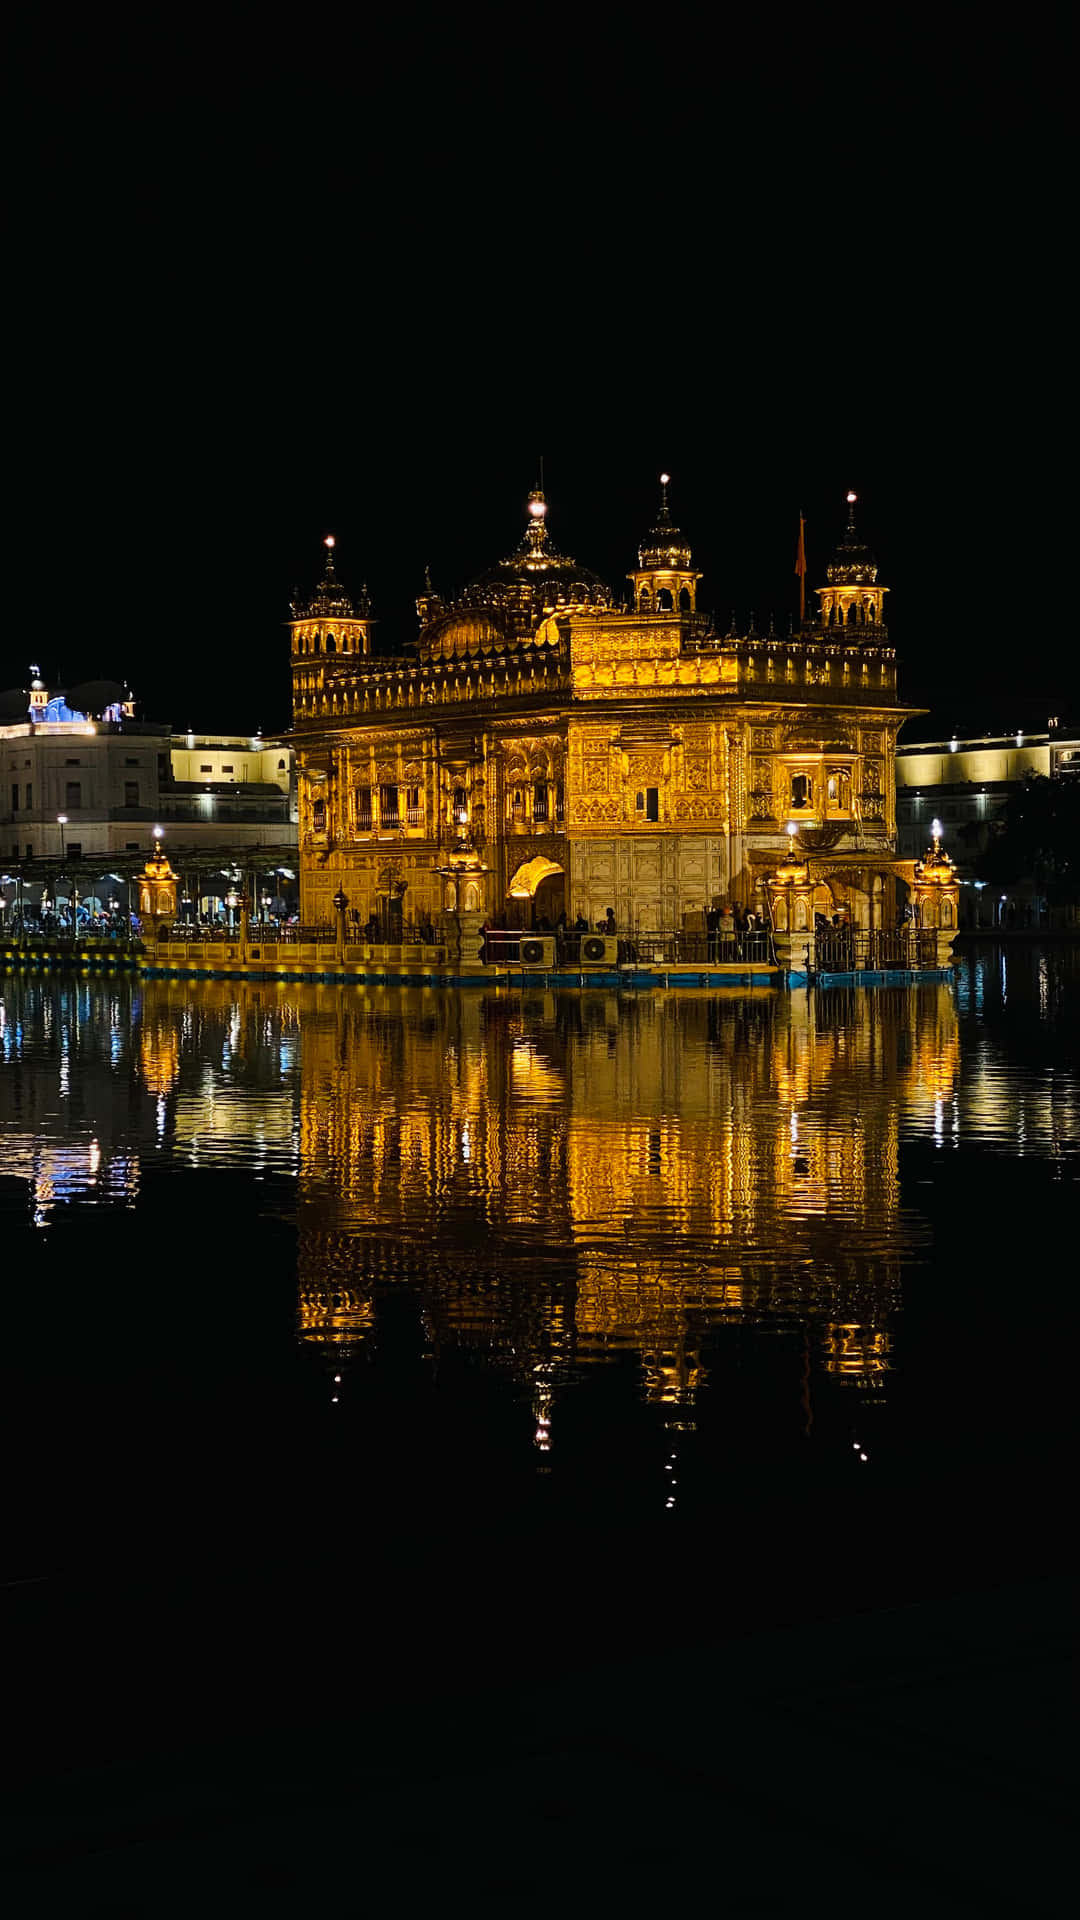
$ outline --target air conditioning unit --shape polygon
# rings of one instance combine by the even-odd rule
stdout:
[[[522,966],[547,970],[553,969],[555,964],[555,950],[556,944],[554,936],[529,935],[521,938],[519,946],[519,958]]]
[[[582,935],[580,945],[580,962],[582,966],[596,966],[615,967],[618,963],[618,941],[616,937],[597,933]]]

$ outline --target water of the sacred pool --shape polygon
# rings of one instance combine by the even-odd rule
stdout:
[[[553,992],[538,984],[473,992],[9,975],[0,978],[0,1247],[4,1279],[4,1580],[17,1601],[28,1696],[23,1751],[68,1741],[71,1765],[140,1749],[155,1725],[171,1739],[342,1723],[382,1703],[402,1730],[434,1694],[446,1702],[445,1740],[464,1736],[477,1700],[531,1685],[555,1716],[629,1698],[651,1728],[715,1715],[717,1673],[734,1685],[753,1637],[837,1620],[828,1667],[836,1684],[865,1656],[858,1620],[1042,1571],[1061,1532],[1060,1461],[1073,1360],[1060,1328],[1080,1167],[1080,951],[1020,942],[967,946],[953,982],[865,989]]]

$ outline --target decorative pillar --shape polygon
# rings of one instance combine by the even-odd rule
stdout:
[[[958,928],[959,889],[953,862],[941,846],[941,824],[935,820],[932,829],[932,844],[923,859],[914,864],[914,904],[918,928],[935,934],[937,966],[945,967],[951,964],[951,952]]]
[[[791,826],[789,854],[766,879],[765,884],[773,926],[774,941],[778,963],[789,971],[813,970],[815,962],[815,938],[813,904],[814,888],[807,860],[796,847],[796,830]]]
[[[156,950],[160,932],[175,921],[177,909],[177,892],[178,880],[165,854],[158,849],[148,860],[142,873],[137,876],[139,891],[139,910],[144,943],[151,951]]]

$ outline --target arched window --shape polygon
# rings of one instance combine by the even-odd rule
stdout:
[[[826,780],[826,797],[829,810],[835,812],[850,812],[850,774],[847,768],[830,768]]]
[[[326,649],[327,653],[332,653],[336,652],[336,642],[333,633],[328,633],[326,637]]]
[[[279,758],[278,765],[278,771],[286,770],[286,760],[283,758]]]
[[[533,819],[537,821],[546,821],[548,817],[548,786],[545,780],[539,779],[533,781]]]
[[[326,802],[322,799],[318,799],[313,802],[312,809],[312,829],[318,834],[326,831]]]
[[[658,590],[657,597],[657,611],[673,611],[673,598],[671,590],[665,587]]]
[[[524,790],[521,786],[517,786],[512,790],[511,809],[511,817],[514,822],[523,822],[525,817]]]
[[[640,594],[639,604],[642,610],[648,610],[651,604],[649,589],[646,587],[642,587]]]
[[[452,820],[454,824],[463,825],[467,823],[468,815],[467,793],[464,787],[458,786],[453,789],[451,806],[452,810]]]
[[[691,598],[689,589],[684,586],[680,591],[679,600],[680,611],[687,612],[691,611]]]
[[[791,804],[792,810],[804,809],[810,806],[812,802],[812,783],[811,776],[806,773],[797,773],[792,775],[791,782]]]
[[[854,601],[848,608],[847,619],[847,624],[856,624],[857,618],[857,611]]]

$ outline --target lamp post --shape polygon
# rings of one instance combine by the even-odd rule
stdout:
[[[339,885],[332,902],[337,915],[336,938],[336,958],[343,963],[345,956],[345,915],[348,904],[348,897]]]
[[[68,819],[67,813],[58,813],[56,817],[60,832],[61,844],[61,876],[66,863],[66,841],[65,830]],[[74,948],[76,921],[72,895],[74,891],[73,885],[69,883],[69,909],[72,919],[72,939]],[[57,908],[59,904],[58,892],[57,891]]]

